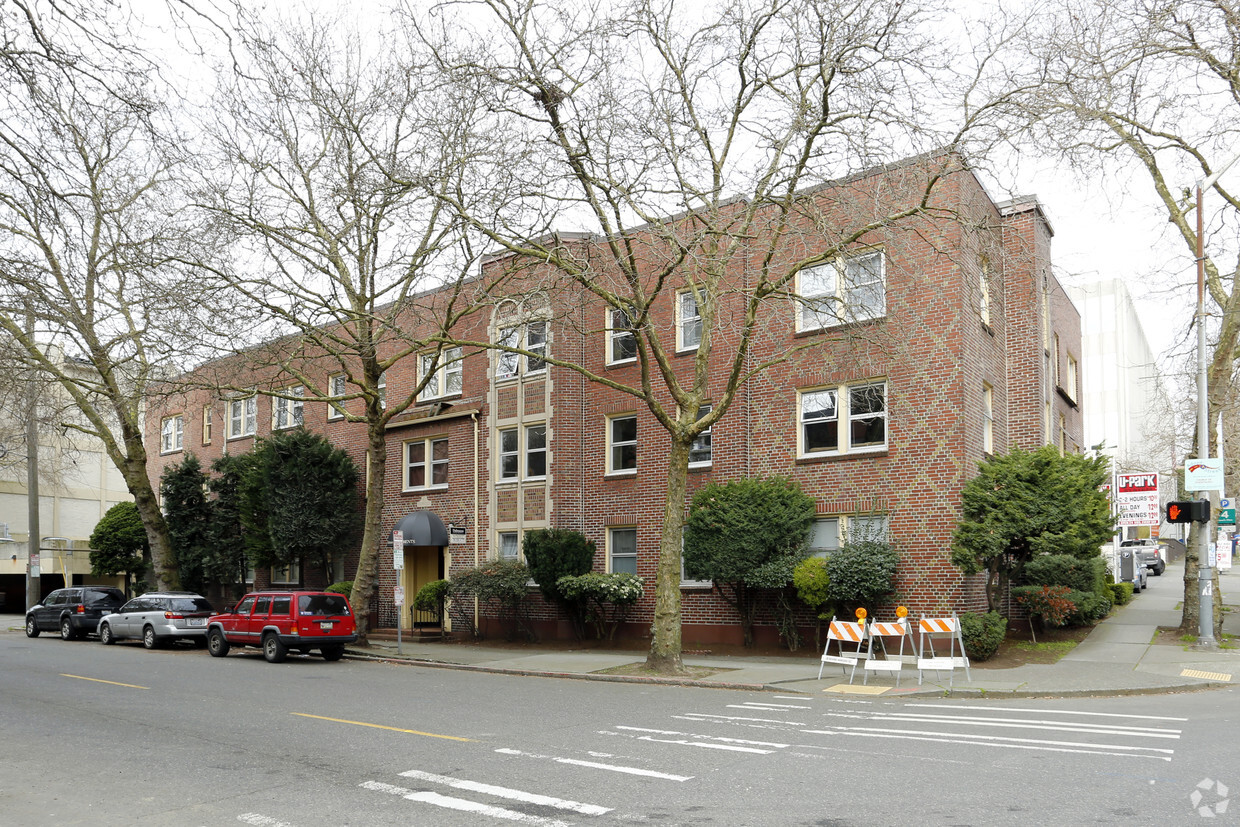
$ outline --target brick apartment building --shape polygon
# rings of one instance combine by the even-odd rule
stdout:
[[[960,513],[960,490],[987,453],[1056,444],[1066,451],[1080,450],[1080,317],[1051,272],[1049,222],[1034,198],[995,204],[971,172],[958,169],[938,183],[931,214],[869,233],[836,262],[800,272],[793,295],[775,295],[763,304],[748,363],[784,358],[743,385],[725,416],[693,445],[688,496],[705,481],[776,475],[792,477],[817,503],[814,550],[829,553],[848,533],[887,534],[901,552],[895,597],[915,613],[984,608],[983,584],[963,577],[948,561],[951,534]],[[388,548],[380,554],[379,589],[373,604],[381,625],[394,626],[393,586],[402,585],[408,601],[422,584],[491,558],[517,556],[524,531],[551,526],[580,530],[597,543],[596,570],[637,572],[648,580],[647,594],[630,617],[629,634],[646,635],[653,612],[653,586],[668,474],[668,436],[641,401],[570,370],[527,355],[463,348],[458,361],[407,358],[385,376],[388,397],[409,392],[425,369],[437,374],[414,406],[390,425],[383,529],[405,529],[404,571],[396,571]],[[363,464],[365,426],[347,421],[326,402],[300,402],[261,395],[237,398],[198,390],[152,399],[146,428],[155,473],[192,450],[207,464],[222,452],[249,451],[256,436],[300,423],[325,435]],[[617,382],[636,382],[640,367],[630,334],[615,325],[617,311],[586,290],[561,283],[552,289],[514,293],[462,323],[455,334],[463,341],[504,341],[569,361]],[[738,617],[704,582],[682,583],[683,638],[686,644],[739,641]],[[676,370],[691,371],[702,329],[692,298],[673,285],[659,296],[651,318],[675,343]],[[810,201],[846,189],[871,200],[900,168],[885,168],[805,194]],[[535,614],[547,635],[566,635],[568,628],[532,589]],[[791,260],[812,254],[815,229],[806,226],[781,253]],[[731,327],[721,321],[712,334],[711,352],[732,353]],[[848,318],[824,318],[812,297],[840,298]],[[603,247],[599,238],[577,235],[567,241],[584,260]],[[728,276],[743,286],[747,268],[760,266],[757,253],[737,260]],[[280,390],[290,383],[266,370],[252,377],[255,388]],[[234,373],[233,386],[246,385],[242,356],[211,368]],[[846,224],[844,197],[818,213]],[[324,387],[344,393],[343,378],[324,374]],[[483,269],[510,266],[512,257],[496,256]],[[759,637],[774,638],[774,626],[759,626]],[[297,578],[297,572],[274,572],[274,580]],[[711,365],[711,387],[725,378]]]

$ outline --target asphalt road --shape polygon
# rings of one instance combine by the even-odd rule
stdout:
[[[1235,821],[1240,810],[1222,811],[1240,785],[1235,691],[1092,699],[965,701],[758,693],[517,677],[294,656],[279,666],[240,652],[220,661],[189,647],[149,652],[136,644],[111,646],[0,632],[0,825],[392,825],[565,824],[873,825],[1198,824],[1209,807],[1213,824]]]

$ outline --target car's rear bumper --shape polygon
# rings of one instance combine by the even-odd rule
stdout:
[[[280,641],[290,648],[319,648],[324,646],[352,644],[358,639],[356,634],[349,635],[319,636],[279,635]]]

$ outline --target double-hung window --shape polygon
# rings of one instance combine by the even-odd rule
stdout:
[[[809,544],[811,556],[828,557],[840,548],[844,542],[854,543],[867,541],[882,542],[889,542],[888,515],[851,515],[847,516],[814,519]]]
[[[518,560],[520,555],[519,534],[516,532],[500,532],[498,536],[499,543],[498,554],[500,560]]]
[[[300,386],[288,387],[281,392],[290,398],[280,397],[273,398],[273,431],[303,425],[304,402],[300,397],[304,396],[304,387]]]
[[[183,415],[176,415],[162,419],[161,425],[161,453],[168,453],[181,450],[183,446],[183,437],[184,419]]]
[[[202,411],[202,445],[206,446],[211,444],[212,440],[213,422],[213,408],[209,405],[205,405]]]
[[[379,375],[376,386],[376,390],[378,398],[379,407],[382,409],[386,409],[386,388],[387,384],[386,375],[386,370]]]
[[[991,322],[990,309],[991,298],[990,297],[990,270],[988,262],[983,262],[980,269],[979,280],[979,313],[982,323],[989,326]]]
[[[608,422],[608,462],[607,469],[609,473],[629,473],[637,471],[637,420],[635,415],[625,415],[611,418]]]
[[[689,456],[689,465],[700,467],[710,465],[712,461],[712,436],[711,429],[707,428],[695,438],[690,447]],[[706,417],[712,410],[714,406],[707,404],[699,405],[698,420]]]
[[[547,352],[548,325],[546,321],[538,321],[501,329],[497,343],[503,346],[528,351],[528,355],[502,350],[498,352],[496,366],[496,379],[502,380],[516,377],[520,374],[528,376],[545,373],[546,365],[544,358]]]
[[[695,350],[701,342],[702,330],[702,321],[696,295],[691,291],[684,291],[677,294],[677,350]]]
[[[445,396],[458,395],[462,392],[462,380],[463,372],[462,349],[458,347],[444,349],[438,354],[425,354],[420,357],[421,376],[426,380],[419,398],[423,400],[427,400]]]
[[[609,562],[609,572],[614,573],[624,573],[637,574],[637,533],[636,528],[610,528],[608,542]]]
[[[525,475],[527,479],[545,477],[547,472],[547,433],[545,424],[540,424],[525,427]]]
[[[257,415],[257,399],[254,395],[243,398],[232,400],[229,404],[229,411],[228,434],[229,438],[233,438],[253,435],[256,429]]]
[[[798,275],[797,294],[799,298],[798,329],[803,331],[820,329],[834,325],[880,318],[886,315],[886,290],[884,257],[882,251],[873,251],[829,262],[803,270]]]
[[[804,391],[799,394],[800,454],[806,456],[844,453],[885,448],[887,443],[886,387],[884,383],[868,383],[859,385],[833,387]]]
[[[329,403],[327,419],[331,420],[343,418],[344,414],[344,403],[343,398],[346,393],[346,375],[342,373],[333,375],[329,378],[329,395],[334,399]]]
[[[540,478],[546,477],[547,461],[547,433],[545,423],[527,426],[522,430],[515,427],[499,430],[499,481],[514,481],[520,479],[523,469],[525,479]],[[524,449],[520,442],[524,432]],[[524,454],[524,463],[522,463],[522,450]]]
[[[983,410],[983,431],[982,435],[983,451],[989,455],[994,453],[994,392],[992,386],[983,382],[982,404]]]
[[[612,364],[634,360],[637,355],[637,342],[633,327],[632,313],[623,308],[614,308],[609,311],[608,336],[608,362]]]
[[[406,465],[406,490],[426,488],[444,488],[448,486],[449,463],[449,440],[444,437],[411,441],[405,443]]]

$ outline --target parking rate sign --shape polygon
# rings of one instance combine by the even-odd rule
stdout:
[[[1159,506],[1159,475],[1155,473],[1126,473],[1117,475],[1117,490],[1115,498],[1119,526],[1156,526],[1160,524],[1161,518]]]

